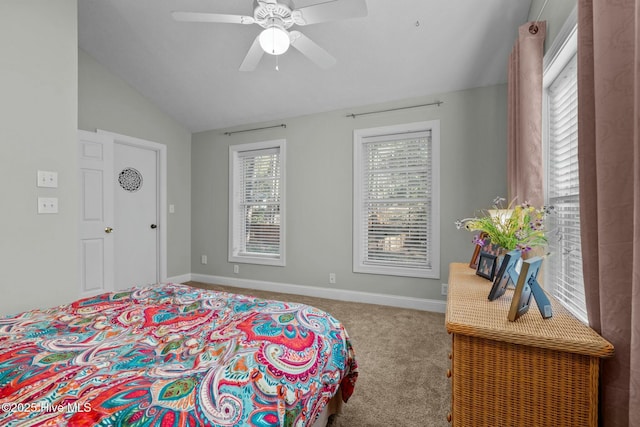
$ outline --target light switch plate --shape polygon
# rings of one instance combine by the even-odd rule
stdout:
[[[55,188],[59,187],[58,186],[58,173],[53,171],[40,171],[40,169],[37,173],[37,187]]]
[[[58,214],[58,198],[52,198],[38,197],[38,214]]]

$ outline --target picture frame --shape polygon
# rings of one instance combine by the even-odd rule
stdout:
[[[493,280],[494,277],[496,264],[497,260],[497,256],[487,253],[481,251],[479,256],[478,265],[476,270],[476,274],[488,280]]]
[[[493,301],[505,294],[507,288],[510,283],[514,285],[517,283],[519,276],[517,269],[517,265],[521,258],[521,252],[517,250],[513,250],[504,255],[504,258],[496,275],[495,275],[493,284],[488,297],[489,301]]]
[[[479,257],[482,247],[483,246],[478,243],[475,244],[475,245],[473,254],[469,264],[469,267],[473,269],[477,269]],[[487,237],[487,233],[485,232],[481,232],[478,236],[478,240],[482,241]]]
[[[534,269],[531,266],[530,260],[526,260],[528,261],[523,263],[521,270],[512,299],[508,316],[509,321],[513,322],[528,312],[530,306],[532,295],[531,288],[529,281],[534,273]]]
[[[516,286],[508,315],[508,320],[513,322],[527,313],[531,304],[532,297],[536,298],[536,302],[543,318],[548,318],[552,316],[551,303],[537,281],[537,277],[541,267],[542,261],[542,257],[535,257],[523,261],[523,262]]]
[[[483,253],[497,257],[500,253],[503,248],[500,245],[492,243],[488,238],[485,243],[482,247],[480,251],[481,255]]]

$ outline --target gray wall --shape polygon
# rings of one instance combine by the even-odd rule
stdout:
[[[92,131],[100,129],[157,142],[167,146],[167,204],[175,204],[175,213],[167,213],[168,228],[167,235],[168,242],[167,271],[169,277],[190,273],[191,253],[191,194],[190,190],[191,176],[190,170],[191,154],[191,133],[145,98],[138,92],[80,48],[78,55],[78,125],[80,129]]]
[[[76,149],[77,109],[77,4],[75,0],[56,1],[44,0],[1,0],[0,5],[0,247],[0,314],[9,314],[36,307],[57,305],[75,299],[78,295],[78,225],[77,220],[78,202]],[[59,187],[55,189],[36,188],[36,174],[38,170],[58,171]],[[37,200],[38,196],[59,198],[59,215],[37,215]]]
[[[440,283],[447,283],[449,262],[468,261],[473,249],[471,233],[457,230],[454,225],[455,219],[468,216],[489,205],[496,195],[506,195],[506,85],[499,85],[386,104],[306,116],[274,122],[250,124],[236,129],[245,129],[286,123],[287,127],[225,136],[223,132],[234,129],[217,130],[194,134],[192,140],[192,272],[203,274],[378,293],[430,299],[445,299],[440,294]],[[441,279],[417,279],[352,273],[352,133],[354,129],[381,126],[439,118],[441,127]],[[241,264],[239,275],[233,274],[233,265],[227,262],[228,220],[228,145],[269,140],[284,137],[287,141],[287,180],[286,185],[287,207],[287,267],[275,267]],[[344,117],[348,113],[417,105],[435,100],[445,101],[441,107],[424,107],[388,113],[363,116],[354,119]],[[329,286],[327,277],[330,272],[336,273],[338,283]],[[208,255],[208,265],[200,264],[200,255]]]

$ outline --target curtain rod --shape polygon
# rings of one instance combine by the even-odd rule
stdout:
[[[536,18],[535,22],[538,22],[547,4],[548,0],[545,0],[545,1],[538,14],[537,18]]]
[[[404,107],[375,111],[368,112],[362,113],[354,113],[346,115],[346,117],[351,117],[355,119],[357,117],[363,115],[374,114],[401,110],[421,107],[428,106],[436,105],[439,106],[445,102],[441,101],[435,101],[435,102],[424,104]]]
[[[540,10],[535,21],[533,23],[529,28],[529,32],[532,34],[537,34],[538,30],[539,30],[537,25],[544,10],[547,4],[548,0],[545,0],[545,1]]]
[[[268,129],[282,127],[282,128],[286,128],[286,124],[279,124],[281,125],[276,125],[272,126],[264,127],[249,129],[236,131],[226,132],[223,134],[229,136],[236,133],[240,133],[254,131]]]

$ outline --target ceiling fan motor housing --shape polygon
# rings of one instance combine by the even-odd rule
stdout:
[[[255,3],[254,16],[256,23],[264,28],[268,28],[276,25],[285,30],[291,27],[295,23],[296,23],[292,15],[292,6],[290,1],[281,0],[281,2],[256,0]]]

